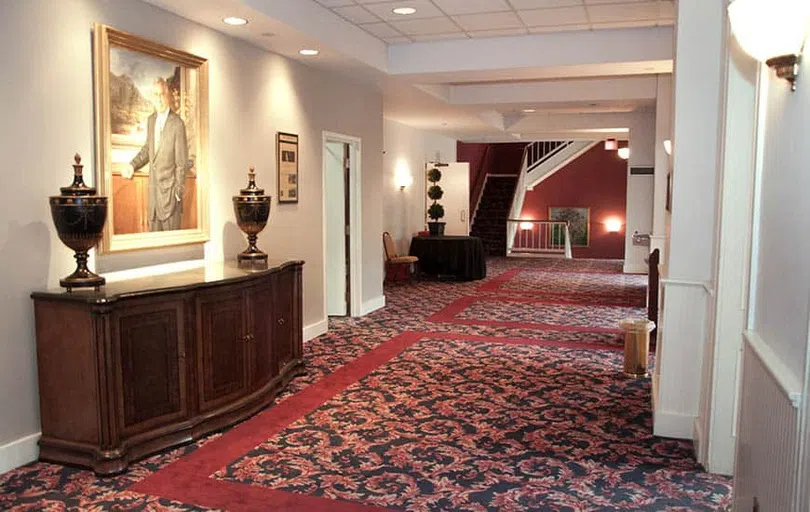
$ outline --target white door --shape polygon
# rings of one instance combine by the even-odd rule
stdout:
[[[445,230],[445,235],[469,235],[469,163],[463,162],[457,162],[439,166],[442,176],[438,184],[445,192],[439,203],[443,205],[445,210],[445,217],[439,220],[446,223]],[[427,170],[433,168],[433,164],[428,164]],[[426,181],[426,190],[432,184]],[[427,206],[431,204],[433,200],[427,199]]]
[[[346,252],[345,248],[346,234],[344,168],[344,144],[336,142],[327,142],[324,158],[326,159],[325,175],[326,239],[326,273],[327,315],[332,316],[347,316],[347,281]]]

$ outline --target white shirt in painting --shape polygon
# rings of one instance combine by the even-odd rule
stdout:
[[[154,138],[155,152],[159,148],[162,132],[168,117],[169,110],[168,107],[165,111],[157,113],[155,121],[154,134]]]

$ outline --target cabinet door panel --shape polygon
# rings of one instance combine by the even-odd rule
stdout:
[[[276,368],[278,372],[296,356],[293,343],[294,339],[293,332],[295,328],[294,307],[294,298],[295,273],[291,270],[286,270],[277,274],[274,288],[274,334],[275,340],[274,345],[275,351]]]
[[[199,400],[201,410],[207,410],[230,401],[245,393],[247,385],[247,363],[246,342],[244,329],[245,317],[243,292],[240,288],[200,294],[197,299]]]
[[[251,324],[252,344],[251,390],[255,390],[265,385],[277,374],[273,359],[273,348],[274,339],[273,324],[274,320],[273,305],[273,288],[271,284],[272,280],[268,278],[266,283],[251,290],[249,296]]]
[[[112,319],[114,345],[120,365],[116,369],[117,384],[123,398],[119,403],[118,419],[124,434],[128,435],[169,423],[187,414],[185,378],[185,353],[183,305],[181,301],[168,302],[136,303],[117,309]]]

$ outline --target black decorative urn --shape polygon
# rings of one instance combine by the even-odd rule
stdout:
[[[87,266],[88,251],[97,244],[101,237],[107,214],[107,198],[96,194],[96,187],[87,187],[83,181],[81,159],[80,154],[75,154],[74,179],[70,186],[60,188],[61,195],[49,197],[49,201],[53,220],[60,240],[75,252],[77,267],[72,274],[60,280],[60,285],[70,291],[74,288],[85,287],[93,287],[97,289],[105,283],[105,279],[90,271]]]
[[[248,174],[249,180],[248,186],[240,190],[240,195],[233,197],[234,209],[238,225],[243,232],[247,234],[249,246],[236,256],[239,262],[267,262],[267,255],[256,246],[258,235],[265,227],[269,216],[271,205],[271,196],[265,195],[264,190],[257,187],[255,181],[255,169],[251,167]]]

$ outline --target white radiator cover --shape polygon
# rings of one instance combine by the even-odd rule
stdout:
[[[734,510],[751,511],[755,496],[762,511],[794,511],[794,501],[798,460],[800,415],[797,402],[800,395],[800,384],[784,378],[783,368],[765,343],[754,333],[748,332],[745,337],[742,358],[742,379],[740,412],[734,488],[735,492]]]

